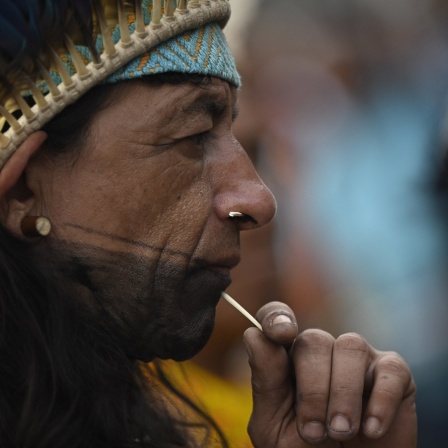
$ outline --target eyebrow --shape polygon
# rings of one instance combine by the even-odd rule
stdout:
[[[204,97],[197,100],[192,104],[188,106],[183,108],[184,112],[189,115],[201,115],[210,116],[214,119],[218,119],[222,117],[227,113],[228,109],[228,104],[211,98],[204,98]],[[238,117],[239,111],[237,105],[232,106],[232,122]]]

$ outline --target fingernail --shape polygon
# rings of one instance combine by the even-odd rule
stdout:
[[[351,431],[351,427],[350,423],[347,418],[341,415],[335,415],[331,421],[330,427],[332,431],[343,433],[347,433]]]
[[[381,433],[381,422],[375,417],[369,417],[366,421],[364,426],[365,432],[372,434],[377,434]]]
[[[272,320],[272,325],[282,324],[287,323],[287,324],[291,324],[293,323],[290,317],[286,315],[280,314],[278,315],[276,315]]]
[[[306,422],[302,427],[302,435],[311,440],[315,440],[315,441],[324,439],[326,434],[325,430],[325,426],[320,422],[316,421]]]

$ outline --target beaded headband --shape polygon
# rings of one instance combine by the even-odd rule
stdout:
[[[28,135],[38,130],[70,104],[74,102],[96,85],[103,83],[110,83],[154,73],[174,71],[217,76],[239,86],[239,77],[221,29],[226,23],[230,15],[229,0],[22,0],[1,0],[0,9],[0,169]]]

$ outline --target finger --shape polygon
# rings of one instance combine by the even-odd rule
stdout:
[[[350,333],[340,336],[335,342],[333,352],[332,375],[331,380],[330,399],[328,407],[328,435],[332,440],[343,441],[353,438],[358,432],[360,427],[362,415],[363,397],[366,373],[368,368],[371,354],[370,347],[363,337],[354,333]]]
[[[366,437],[373,438],[377,438],[381,437],[388,431],[395,420],[399,411],[412,415],[415,411],[415,403],[416,387],[412,375],[408,366],[401,356],[393,352],[382,353],[376,352],[376,358],[369,373],[367,381],[369,385],[373,384],[371,392],[365,412],[363,431]]]
[[[257,313],[256,316],[257,320],[261,323],[265,336],[274,342],[284,345],[292,344],[298,333],[298,328],[296,318],[291,308],[285,304],[280,302],[270,302],[262,307]]]
[[[334,339],[330,334],[320,330],[306,330],[297,337],[293,346],[292,352],[297,382],[296,386],[297,408],[297,427],[302,439],[309,443],[315,444],[326,438],[327,407],[329,398],[332,363],[332,355]]]
[[[270,447],[275,445],[276,441],[285,425],[285,421],[290,421],[297,437],[295,428],[294,399],[293,385],[291,381],[288,353],[283,346],[273,343],[259,330],[251,327],[244,334],[244,340],[249,357],[249,362],[252,372],[253,406],[253,410],[248,429],[254,446]]]

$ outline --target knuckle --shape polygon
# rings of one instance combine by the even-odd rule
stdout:
[[[358,395],[358,391],[356,385],[351,382],[350,382],[347,378],[345,382],[340,382],[332,386],[332,393],[333,397],[351,397],[355,395]]]
[[[285,379],[280,382],[275,379],[270,380],[265,378],[263,381],[257,381],[252,377],[252,392],[254,396],[271,396],[278,397],[283,395],[287,396],[290,385],[289,379]]]
[[[314,329],[310,330],[306,330],[297,336],[294,342],[294,351],[299,350],[304,350],[304,351],[322,354],[326,354],[331,353],[332,349],[333,349],[334,339],[330,334],[322,330]]]
[[[311,403],[314,407],[322,405],[322,404],[327,405],[328,397],[328,391],[323,388],[317,388],[314,390],[302,391],[298,394],[298,398],[300,403]]]
[[[392,390],[386,387],[379,387],[377,391],[376,390],[376,395],[381,397],[382,402],[388,404],[388,406],[393,406],[393,405],[397,400],[397,398],[402,398],[398,396],[401,395],[400,391]]]
[[[300,421],[320,421],[325,422],[326,420],[328,409],[328,391],[320,390],[313,390],[315,391],[298,392],[296,400],[296,412]]]
[[[358,353],[365,354],[369,353],[370,347],[366,340],[358,334],[354,333],[348,333],[343,335],[339,336],[335,342],[335,348],[339,349],[346,352]]]
[[[412,375],[409,367],[402,357],[398,354],[394,352],[389,352],[384,354],[379,363],[381,371],[385,376],[385,374],[392,375],[398,377],[404,381],[407,386],[413,382]]]

